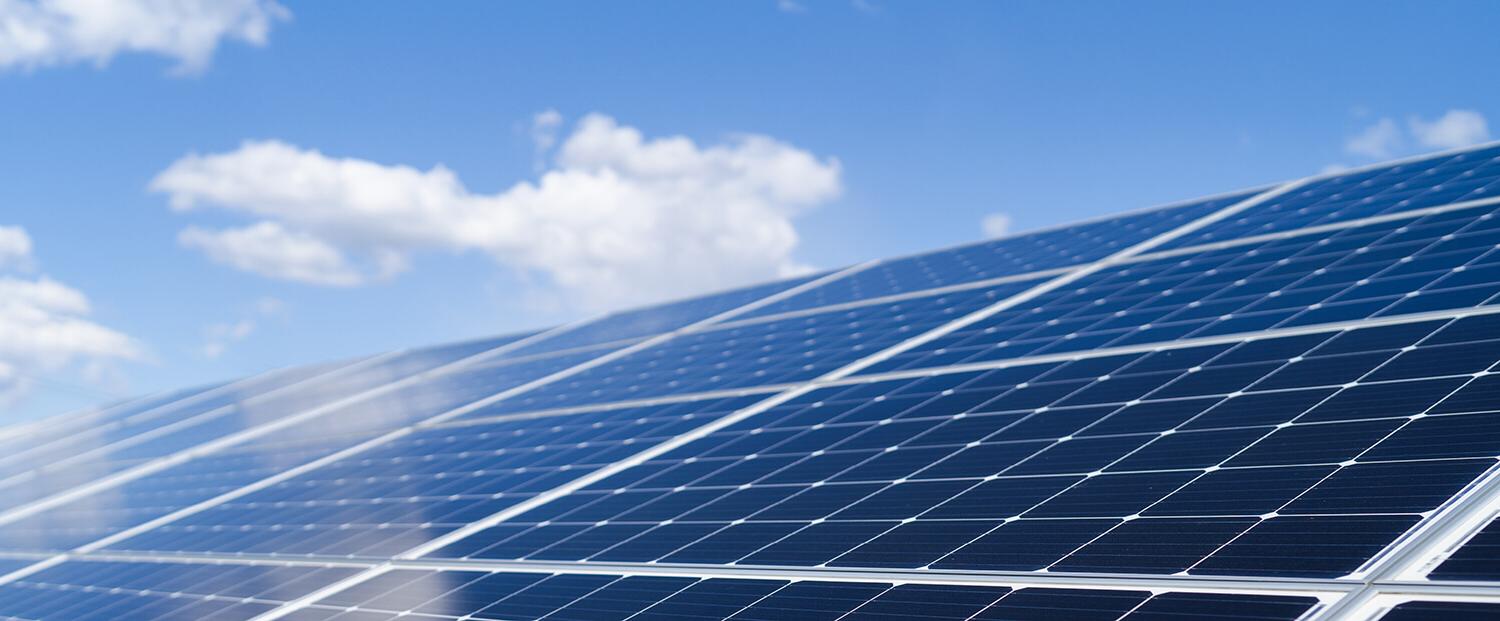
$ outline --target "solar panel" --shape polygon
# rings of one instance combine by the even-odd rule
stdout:
[[[804,580],[557,574],[529,574],[506,572],[404,570],[388,572],[360,586],[319,601],[285,618],[300,621],[337,621],[418,618],[447,619],[552,619],[563,621],[628,618],[643,621],[676,621],[733,619],[770,621],[834,619],[873,621],[889,619],[980,620],[1056,619],[1061,610],[1071,619],[1100,619],[1140,621],[1152,619],[1200,618],[1210,614],[1223,619],[1293,620],[1318,604],[1316,597],[1267,596],[1203,593],[1001,587]]]
[[[746,313],[746,317],[763,316],[899,295],[945,287],[1029,274],[1088,263],[1251,197],[1259,192],[1242,192],[1074,225],[1016,235],[941,251],[882,261],[824,285]]]
[[[1478,148],[1326,175],[1313,179],[1284,196],[1264,203],[1245,213],[1169,243],[1165,247],[1181,247],[1240,237],[1245,237],[1401,212],[1436,208],[1493,199],[1500,195],[1500,146],[1489,145]]]
[[[52,420],[0,440],[0,618],[377,619],[1173,619],[1490,618],[1500,600],[1500,476],[1500,358],[1500,147],[1487,145],[622,312],[549,330],[285,371],[122,403]]]
[[[1397,605],[1381,617],[1385,621],[1416,621],[1430,619],[1444,619],[1452,621],[1479,621],[1497,618],[1500,614],[1500,603],[1448,601],[1413,601]]]
[[[0,586],[0,614],[9,619],[73,619],[84,620],[147,619],[247,619],[271,611],[289,599],[304,596],[354,573],[351,569],[245,565],[212,565],[154,562],[117,562],[69,561]]]

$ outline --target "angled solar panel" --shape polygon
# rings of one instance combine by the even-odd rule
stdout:
[[[543,331],[298,369],[140,399],[38,423],[0,438],[0,617],[28,619],[771,619],[1481,619],[1500,613],[1500,249],[1500,147],[1490,145],[1317,177],[618,313]]]

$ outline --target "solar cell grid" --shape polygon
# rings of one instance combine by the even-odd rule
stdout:
[[[253,426],[276,420],[245,401],[291,384],[312,379],[313,374],[294,373],[266,378],[238,389],[184,403],[173,403],[112,423],[74,431],[65,437],[30,450],[19,450],[0,462],[0,502],[9,507],[50,495],[125,469],[151,459],[191,448]]]
[[[1224,574],[1335,577],[1351,572],[1493,464],[1500,448],[1490,417],[1461,404],[1491,380],[1482,373],[1500,358],[1496,340],[1452,345],[1452,335],[1500,337],[1495,320],[1482,317],[1392,326],[826,388],[809,393],[438,551],[436,557],[678,563],[1140,573]],[[1410,395],[1375,412],[1349,408],[1378,390]],[[1453,361],[1437,369],[1426,362],[1436,356]]]
[[[1500,617],[1500,603],[1440,601],[1414,601],[1397,605],[1379,618],[1385,621],[1425,621],[1435,619],[1441,619],[1447,621],[1485,621]]]
[[[518,348],[517,353],[523,355],[554,352],[568,349],[593,346],[670,332],[757,301],[814,280],[821,275],[810,275],[666,303],[643,308],[616,312],[578,326],[535,343]]]
[[[101,427],[116,428],[143,414],[149,416],[156,408],[178,401],[196,399],[200,395],[221,388],[223,384],[215,384],[144,397],[94,409],[69,413],[42,420],[30,425],[19,425],[5,428],[6,435],[0,437],[0,464],[7,464],[29,451],[62,451],[60,447],[74,441],[73,436],[79,433],[98,433]]]
[[[896,619],[1020,621],[1063,618],[1142,621],[1187,618],[1260,619],[1295,619],[1317,604],[1315,597],[1255,596],[1198,593],[1029,588],[826,581],[559,574],[539,574],[444,571],[393,571],[282,618],[292,621],[379,621],[401,619],[446,619],[594,621],[629,619],[633,621],[818,620],[874,621]]]
[[[69,561],[0,586],[0,619],[66,619],[82,621],[111,621],[141,619],[196,621],[206,619],[226,620],[249,619],[272,610],[286,601],[302,597],[355,573],[349,569],[258,566],[252,565],[193,565],[173,563]]]
[[[961,247],[884,261],[860,271],[747,313],[745,317],[758,317],[908,293],[1077,265],[1100,259],[1157,235],[1254,196],[1258,191],[1238,193],[1080,224],[1018,235]]]
[[[1500,220],[1491,208],[1432,215],[1196,253],[1144,260],[1104,270],[869,367],[863,373],[933,367],[1319,324],[1486,305],[1500,293]]]
[[[513,411],[538,410],[691,393],[774,385],[809,380],[1034,286],[1037,281],[1024,281],[801,316],[735,324],[681,335],[661,345],[651,347],[508,400]]]
[[[1429,580],[1479,580],[1500,582],[1500,521],[1492,522],[1454,552],[1451,556],[1428,575]],[[1500,409],[1493,400],[1490,406]],[[1488,432],[1496,433],[1495,429]]]
[[[1316,180],[1283,196],[1256,206],[1241,214],[1169,243],[1164,248],[1184,247],[1228,239],[1251,236],[1373,216],[1500,197],[1500,145],[1488,145],[1480,148],[1391,164],[1380,165]]]
[[[585,352],[550,356],[497,360],[400,386],[370,398],[353,401],[232,447],[193,457],[105,490],[0,523],[0,549],[59,550],[72,548],[230,492],[292,468],[335,453],[376,436],[436,416],[508,388],[571,367],[594,357],[597,353]],[[304,405],[286,404],[292,411],[280,412],[278,418],[325,404],[332,397],[315,393],[318,397]],[[142,466],[139,461],[124,466]]]
[[[437,427],[423,430],[111,546],[110,549],[196,552],[392,556],[463,525],[482,518],[662,441],[683,433],[763,398],[756,396],[712,399],[456,426]]]

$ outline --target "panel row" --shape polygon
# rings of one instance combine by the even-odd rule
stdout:
[[[430,418],[520,384],[566,369],[593,358],[598,352],[586,351],[552,356],[496,360],[477,364],[400,387],[373,397],[351,401],[326,412],[246,442],[205,455],[0,525],[0,549],[39,550],[70,549],[212,498],[352,446],[367,439]],[[345,396],[343,389],[327,394],[315,390],[307,402],[286,401],[266,414],[280,418]],[[98,463],[99,470],[115,470],[112,461]]]
[[[727,618],[743,621],[867,621],[903,619],[1014,621],[1065,619],[1083,621],[1166,621],[1189,618],[1258,621],[1293,620],[1320,605],[1317,598],[1302,596],[1032,588],[757,579],[728,579],[468,571],[394,570],[322,599],[283,618],[292,621],[476,620],[513,621],[719,621]],[[0,618],[71,621],[240,621],[254,618],[355,574],[357,569],[155,562],[107,562],[69,561],[0,587]]]
[[[911,619],[942,621],[1114,620],[1157,621],[1205,618],[1267,621],[1296,619],[1319,603],[1312,597],[1238,595],[1121,590],[1117,591],[879,583],[570,574],[545,574],[407,570],[390,572],[283,618],[289,621],[384,621],[432,619],[587,621],[877,621]]]
[[[1032,287],[1040,281],[1023,281],[814,314],[738,324],[683,335],[509,400],[512,412],[567,407],[680,394],[774,385],[810,380]]]
[[[516,353],[522,355],[557,352],[566,349],[594,346],[666,333],[755,302],[812,280],[818,276],[805,276],[796,278],[716,293],[635,309],[616,312],[535,343],[519,348]]]
[[[1190,246],[1400,212],[1500,197],[1500,145],[1489,145],[1481,148],[1362,169],[1319,179],[1303,187],[1255,206],[1240,214],[1173,241],[1162,249]]]
[[[815,390],[437,551],[434,557],[817,567],[822,566],[1115,573],[1337,577],[1354,571],[1495,464],[1500,452],[1500,376],[1486,373],[1500,358],[1500,316],[1481,316],[842,386]]]
[[[276,422],[297,413],[338,401],[497,347],[520,337],[504,337],[497,339],[417,350],[378,360],[367,360],[340,367],[318,367],[271,373],[230,386],[165,403],[112,420],[96,422],[90,429],[79,430],[55,441],[19,450],[0,467],[0,508],[12,508],[86,484],[153,459],[177,453],[243,431]]]
[[[225,504],[110,546],[114,550],[177,552],[256,553],[282,555],[325,554],[373,557],[395,556],[471,522],[479,520],[762,399],[755,395],[506,421],[426,429]]]
[[[1500,207],[1485,207],[1331,231],[1204,252],[1153,259],[1105,269],[866,369],[865,373],[933,367],[1162,342],[1485,305],[1500,296]]]
[[[747,317],[764,316],[864,300],[1078,265],[1098,260],[1186,224],[1255,195],[1259,191],[1250,191],[1184,203],[1174,206],[1002,238],[961,247],[883,261],[869,268],[748,313]]]

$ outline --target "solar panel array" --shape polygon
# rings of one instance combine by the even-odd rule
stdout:
[[[624,312],[542,331],[269,373],[233,382],[156,395],[28,425],[0,437],[0,619],[584,620],[797,619],[1480,619],[1500,615],[1500,212],[1500,146],[1490,145],[1296,181]]]

